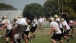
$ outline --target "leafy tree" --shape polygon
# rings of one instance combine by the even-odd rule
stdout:
[[[76,0],[64,0],[64,6],[68,6],[70,7],[75,11],[76,11],[75,8],[76,10],[76,6],[75,3],[76,5]]]
[[[68,17],[71,18],[76,18],[76,12],[75,14],[76,10],[75,11],[76,7],[76,0],[64,0],[59,0],[60,6],[60,14],[62,11],[62,1],[63,1],[63,13],[66,13],[64,12],[68,13]],[[58,14],[58,0],[49,0],[45,2],[43,6],[44,6],[45,9],[48,16],[56,14]]]
[[[75,19],[76,15],[76,13],[74,12],[76,12],[75,8],[76,10],[76,6],[75,3],[76,5],[76,0],[64,0],[64,12],[67,12],[70,18]]]
[[[67,13],[68,11],[68,16],[69,18],[73,18],[75,14],[72,8],[69,7],[65,7],[64,9],[64,13],[65,11]]]
[[[44,6],[45,9],[48,16],[53,15],[58,13],[58,7],[57,0],[49,0],[45,2],[43,6]]]
[[[4,3],[0,3],[0,10],[18,10],[11,5],[8,5]]]
[[[23,11],[23,16],[24,16],[29,13],[33,14],[35,16],[45,16],[45,11],[43,7],[41,7],[43,6],[37,3],[32,3],[30,4],[25,5],[25,7]]]

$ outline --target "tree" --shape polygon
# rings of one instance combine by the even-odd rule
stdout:
[[[75,12],[76,11],[75,8],[76,10],[76,6],[75,3],[76,5],[76,0],[64,0],[64,4],[66,5],[63,6],[67,6],[73,9]]]
[[[62,1],[63,3],[63,13],[66,13],[64,12],[68,13],[69,18],[76,18],[76,12],[75,14],[76,10],[75,11],[76,7],[76,0],[59,0],[60,6],[60,14],[62,11]],[[44,6],[45,9],[48,16],[56,14],[58,14],[58,6],[59,8],[58,4],[58,0],[49,0],[45,2],[43,6]]]
[[[18,10],[11,5],[8,5],[4,3],[0,3],[0,10]]]
[[[76,5],[76,0],[64,0],[64,12],[67,12],[70,18],[75,19],[76,17],[76,13],[74,12],[76,12],[75,8],[76,10],[76,6],[75,3]]]
[[[35,16],[45,16],[45,11],[43,7],[41,7],[43,6],[37,3],[32,3],[30,4],[25,5],[25,7],[23,11],[23,16],[24,16],[29,13],[33,14]]]
[[[57,0],[49,0],[45,2],[43,6],[44,6],[45,9],[48,16],[53,16],[53,15],[58,13],[58,5]]]
[[[69,7],[65,7],[64,10],[64,12],[68,13],[68,17],[71,19],[73,19],[75,15],[75,13],[72,8]]]

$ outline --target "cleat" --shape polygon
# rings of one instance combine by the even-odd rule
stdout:
[[[32,41],[31,39],[30,41]]]
[[[67,42],[71,41],[69,40],[68,38]]]
[[[5,39],[1,34],[0,37],[0,38]]]
[[[71,35],[72,40],[74,36],[75,35]]]

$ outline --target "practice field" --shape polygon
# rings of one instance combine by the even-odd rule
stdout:
[[[45,31],[41,32],[37,29],[35,33],[36,35],[36,37],[32,39],[33,40],[28,42],[31,43],[52,43],[50,40],[50,38],[52,34],[49,36],[47,36],[47,34],[50,29],[45,29],[43,30]],[[70,37],[69,36],[70,41],[68,42],[63,38],[62,39],[64,43],[72,43],[76,43],[76,33],[75,35],[76,31],[76,28],[74,31],[74,39],[73,39]],[[5,29],[1,30],[0,31],[0,35],[3,35],[4,37],[5,33]],[[0,43],[6,43],[4,39],[0,38]],[[24,41],[21,42],[24,43]],[[57,43],[59,43],[58,41]]]

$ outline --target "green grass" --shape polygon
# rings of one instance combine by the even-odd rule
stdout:
[[[35,35],[36,33],[36,38],[31,39],[34,41],[30,42],[29,40],[29,43],[52,43],[50,40],[50,36],[51,38],[52,34],[49,36],[47,36],[47,32],[48,33],[50,29],[44,29],[43,33],[42,31],[41,33],[40,30],[36,30]],[[76,43],[76,36],[75,38],[76,34],[75,35],[76,31],[75,29],[74,34],[74,39],[71,39],[69,36],[69,38],[71,41],[67,43]],[[5,29],[4,29],[0,31],[0,35],[3,35],[4,37],[5,33]],[[5,43],[5,40],[4,40],[0,38],[0,43]],[[63,42],[66,43],[68,42],[63,38],[62,37]],[[24,43],[24,41],[21,42]],[[59,43],[58,41],[57,43]]]
[[[44,32],[40,32],[38,29],[36,32],[37,35],[36,38],[34,38],[32,42],[29,43],[52,43],[50,40],[50,39],[52,35],[52,34],[49,36],[47,36],[47,34],[50,29],[45,29]],[[70,40],[71,41],[67,43],[74,43],[76,42],[76,40],[75,42],[76,38],[75,36],[76,36],[75,34],[76,32],[74,34],[74,39],[70,38],[72,37],[68,37]],[[63,42],[66,43],[68,42],[63,38],[62,37]],[[59,43],[58,41],[57,43]],[[76,31],[76,30],[75,29],[75,31]]]
[[[50,24],[43,24],[42,27],[45,28],[49,28],[50,26]],[[39,25],[38,26],[39,28]]]

